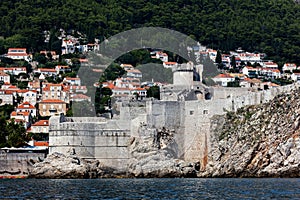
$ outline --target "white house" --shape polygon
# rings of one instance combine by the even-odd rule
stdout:
[[[87,87],[85,86],[71,85],[69,89],[70,93],[87,93]]]
[[[10,58],[14,60],[24,60],[28,61],[28,62],[32,60],[31,55],[26,53],[26,48],[9,48],[8,50],[8,54],[7,52],[6,57]]]
[[[262,54],[257,53],[241,52],[243,53],[239,53],[238,56],[240,58],[241,62],[246,62],[244,63],[251,62],[249,63],[254,64],[256,61],[256,63],[260,63],[262,62],[261,55]]]
[[[292,71],[297,69],[297,65],[294,63],[285,63],[282,69],[284,71],[282,72],[287,71],[293,72]]]
[[[75,42],[71,40],[64,39],[62,42],[61,49],[62,51],[62,55],[72,53],[76,52],[75,51]]]
[[[35,133],[49,133],[49,120],[40,120],[38,121],[33,124],[32,125],[30,131],[30,132]]]
[[[34,117],[37,115],[37,110],[33,105],[28,102],[25,102],[23,103],[17,107],[16,111],[19,112],[30,112],[33,118]]]
[[[160,52],[156,52],[156,59],[159,59],[163,62],[168,62],[168,55],[166,53],[159,51]]]
[[[23,73],[27,73],[26,67],[0,67],[0,71],[4,71],[2,72],[7,73],[18,76],[19,74]]]
[[[128,71],[126,70],[131,70],[135,68],[130,64],[122,64],[120,65],[124,70]]]
[[[36,105],[37,101],[37,91],[33,90],[27,90],[23,95],[23,100],[24,102],[28,102],[34,106]]]
[[[230,81],[231,82],[232,82],[236,79],[228,74],[220,74],[218,75],[213,78],[212,79],[218,84],[224,87],[226,87]]]
[[[163,62],[164,69],[165,68],[176,68],[178,65],[178,63],[176,62]]]
[[[14,101],[14,96],[12,92],[4,90],[0,90],[0,106],[7,104],[12,105],[13,105]]]
[[[57,74],[61,72],[64,73],[71,72],[72,70],[69,66],[59,65],[58,64],[55,68],[55,69],[57,72]]]
[[[1,83],[6,83],[10,84],[10,76],[2,71],[0,71],[0,83],[3,82]]]
[[[13,111],[11,114],[10,118],[13,119],[14,119],[14,121],[18,123],[23,122],[26,129],[30,127],[31,125],[32,120],[32,116],[30,112],[26,111]]]
[[[262,76],[273,78],[281,78],[281,74],[280,70],[276,69],[268,68],[258,68],[257,71],[258,69],[258,74]]]
[[[87,101],[91,102],[91,97],[88,96],[83,94],[72,94],[70,98],[72,98],[69,100],[77,102],[83,101]]]
[[[142,78],[142,74],[140,70],[136,69],[130,69],[132,70],[127,70],[126,76],[129,78]]]
[[[274,69],[278,69],[278,64],[270,61],[268,62],[264,62],[262,66],[265,68]]]
[[[250,66],[246,66],[242,69],[242,73],[246,75],[250,78],[252,78],[256,77],[258,73],[257,72],[257,68],[249,67]]]
[[[296,82],[296,81],[300,82],[300,73],[294,73],[291,75],[291,79]]]
[[[39,68],[35,70],[34,69],[34,73],[39,73],[44,75],[45,76],[53,76],[58,75],[58,73],[56,69],[43,68]]]
[[[71,85],[75,85],[80,86],[81,84],[81,79],[77,77],[76,78],[66,77],[63,79],[63,82],[68,83]]]
[[[39,52],[41,53],[39,54],[44,54],[46,58],[49,58],[48,55],[51,55],[52,59],[55,60],[59,59],[59,55],[57,55],[55,51],[48,51],[44,50]]]

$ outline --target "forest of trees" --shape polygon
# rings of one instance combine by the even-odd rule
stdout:
[[[2,0],[0,6],[0,54],[5,52],[8,47],[25,47],[33,52],[43,49],[59,50],[60,47],[56,32],[61,28],[65,30],[77,30],[86,34],[89,41],[95,38],[102,40],[117,33],[134,28],[149,26],[163,27],[175,30],[190,36],[206,46],[225,51],[233,50],[239,47],[251,52],[258,51],[266,53],[270,59],[282,63],[286,61],[300,63],[300,5],[291,0],[163,0],[151,0],[147,1],[141,0],[58,0]],[[51,35],[49,43],[44,43],[43,32],[46,30],[50,31]]]

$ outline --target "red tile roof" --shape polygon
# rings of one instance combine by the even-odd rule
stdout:
[[[90,97],[86,95],[80,94],[75,94],[73,97],[73,99],[90,99]]]
[[[64,101],[57,99],[46,99],[44,100],[43,100],[39,103],[66,103]]]
[[[215,77],[213,78],[235,78],[231,76],[232,75],[226,74],[220,74]]]
[[[36,122],[31,126],[49,126],[49,120],[40,120]]]
[[[16,108],[18,109],[36,109],[33,105],[28,102],[25,102],[23,103]]]
[[[49,146],[49,142],[47,141],[34,141],[34,146]]]
[[[25,112],[27,111],[23,112],[19,112],[13,111],[11,114],[11,116],[29,116],[30,114],[30,112]]]

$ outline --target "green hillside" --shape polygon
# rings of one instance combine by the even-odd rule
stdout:
[[[188,35],[199,41],[203,44],[216,49],[231,50],[241,47],[246,50],[264,52],[275,61],[283,61],[295,62],[300,65],[300,5],[291,0],[163,0],[117,0],[36,0],[1,0],[0,11],[0,53],[4,52],[8,46],[24,46],[34,51],[46,48],[55,50],[59,47],[55,33],[61,28],[65,30],[77,30],[88,35],[89,41],[95,37],[101,39],[129,29],[147,26],[155,26],[173,29]],[[52,34],[49,45],[44,43],[43,30],[50,30]]]

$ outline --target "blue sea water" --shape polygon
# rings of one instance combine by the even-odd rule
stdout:
[[[184,179],[176,178],[174,179],[4,179],[0,180],[0,199],[112,199],[116,200],[121,199],[300,199],[300,178],[288,179],[275,178],[264,179]]]

